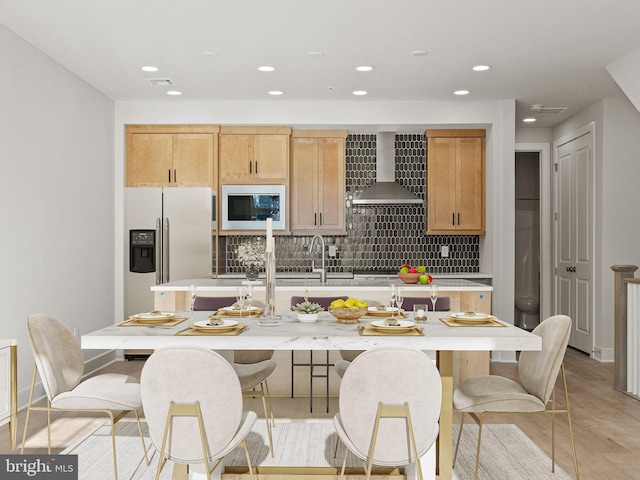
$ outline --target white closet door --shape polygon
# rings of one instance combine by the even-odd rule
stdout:
[[[574,322],[569,345],[591,355],[593,348],[593,286],[592,282],[593,258],[593,136],[592,129],[588,128],[586,132],[576,132],[576,137],[556,145],[556,170],[555,183],[557,215],[555,233],[556,255],[556,312],[570,316]]]

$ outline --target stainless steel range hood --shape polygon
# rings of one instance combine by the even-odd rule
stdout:
[[[353,204],[358,205],[392,205],[415,204],[422,204],[423,200],[395,182],[395,132],[378,132],[377,137],[376,164],[376,182],[363,191],[359,196],[353,199]]]

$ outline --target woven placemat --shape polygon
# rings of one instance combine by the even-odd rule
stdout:
[[[380,320],[386,318],[391,318],[391,313],[389,313],[385,315],[377,315],[365,314],[364,316],[360,317],[360,319],[369,320]],[[401,314],[395,314],[394,316],[398,318],[405,319],[408,317],[403,313],[399,313]]]
[[[162,326],[164,327],[177,325],[183,322],[188,318],[184,317],[175,317],[171,319],[161,322],[157,322],[151,323],[139,320],[133,317],[128,320],[121,323],[117,324],[117,326],[143,326],[147,327]]]
[[[366,325],[358,325],[358,331],[360,336],[424,336],[424,334],[417,325],[409,330],[395,333],[393,333],[376,329],[369,323],[364,324]]]
[[[452,327],[507,327],[504,324],[496,320],[495,321],[495,317],[491,317],[485,322],[471,323],[461,323],[451,317],[441,317],[440,320],[446,325]]]
[[[216,318],[246,318],[244,317],[252,318],[256,318],[261,316],[263,312],[263,309],[258,309],[251,312],[252,313],[246,312],[240,313],[240,311],[230,310],[220,310],[216,313],[209,315],[209,318],[213,319]]]
[[[203,330],[190,327],[180,331],[174,335],[178,336],[234,336],[238,335],[248,327],[243,323],[239,322],[233,329],[221,332],[213,330]]]

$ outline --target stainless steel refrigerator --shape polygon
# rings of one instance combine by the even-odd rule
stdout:
[[[126,316],[152,310],[154,305],[154,295],[150,289],[152,285],[185,279],[210,278],[212,274],[212,192],[210,188],[126,188],[125,193],[125,249],[124,312]],[[132,268],[132,230],[144,232],[143,239],[148,238],[147,247],[140,247],[143,256],[154,254],[154,258],[148,258],[144,268]],[[146,272],[139,273],[131,269]],[[145,241],[139,243],[144,246]]]

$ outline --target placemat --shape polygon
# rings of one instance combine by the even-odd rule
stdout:
[[[135,318],[131,318],[128,320],[121,323],[117,324],[117,326],[143,326],[147,327],[162,326],[166,327],[167,326],[174,326],[179,324],[183,322],[188,318],[185,317],[174,317],[174,318],[161,322],[154,323],[142,322]]]
[[[360,336],[424,336],[424,334],[417,325],[409,330],[401,332],[396,333],[384,332],[376,329],[372,327],[370,323],[366,323],[365,325],[358,325],[358,331]]]
[[[446,325],[452,327],[505,327],[507,326],[501,323],[496,320],[495,321],[495,317],[490,317],[486,322],[482,323],[471,324],[467,323],[461,323],[457,322],[454,318],[450,317],[441,317],[440,320]]]
[[[177,336],[212,336],[210,335],[219,336],[235,336],[241,333],[241,332],[248,327],[243,323],[239,322],[233,329],[228,331],[220,332],[205,330],[201,330],[190,327],[180,331],[175,334]]]

